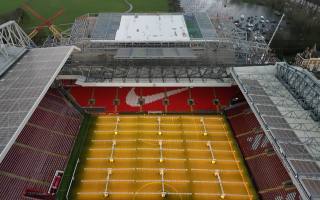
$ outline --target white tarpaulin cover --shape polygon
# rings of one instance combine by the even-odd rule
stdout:
[[[183,15],[122,15],[120,25],[115,38],[116,41],[152,41],[156,42],[167,41],[188,41],[190,40],[186,24]]]

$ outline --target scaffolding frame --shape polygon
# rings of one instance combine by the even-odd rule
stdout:
[[[149,41],[133,41],[129,42],[113,40],[109,38],[92,38],[92,34],[96,27],[97,20],[99,17],[99,13],[89,13],[76,19],[71,29],[69,38],[64,40],[65,44],[78,46],[82,51],[73,56],[68,64],[62,70],[61,75],[74,75],[81,76],[80,82],[95,83],[148,83],[191,83],[194,85],[197,83],[205,83],[207,86],[210,81],[219,82],[223,82],[224,79],[228,78],[231,84],[230,75],[227,69],[228,67],[262,63],[261,57],[266,52],[267,46],[266,42],[248,41],[246,32],[236,27],[231,19],[219,18],[211,18],[205,13],[174,13],[173,15],[179,14],[193,17],[197,26],[202,25],[199,30],[201,32],[202,38],[193,37],[188,41],[160,41],[155,42]],[[115,55],[117,55],[118,50],[123,48],[187,48],[192,50],[193,57],[189,59],[183,59],[178,57],[168,58],[136,59],[132,57],[118,59]],[[108,13],[108,16],[129,15],[126,13]],[[151,15],[151,13],[139,13],[139,15]],[[172,15],[172,13],[163,13],[167,15]],[[209,34],[211,28],[213,33]],[[113,29],[116,24],[112,24]]]
[[[177,83],[207,83],[211,81],[220,82],[224,82],[223,79],[230,78],[227,67],[260,64],[264,62],[261,58],[268,49],[266,42],[248,41],[246,32],[236,27],[231,19],[223,18],[212,18],[206,13],[161,13],[168,15],[183,15],[186,17],[190,17],[194,20],[195,26],[200,26],[198,31],[203,35],[199,39],[196,34],[191,37],[189,41],[142,41],[118,41],[108,38],[96,38],[92,36],[93,32],[97,29],[96,25],[100,15],[104,15],[97,13],[88,13],[76,19],[71,29],[69,37],[61,41],[66,44],[78,46],[82,51],[73,56],[68,64],[62,70],[61,75],[76,75],[81,76],[81,81],[85,83],[114,83],[118,81],[120,83],[166,83],[170,82]],[[125,48],[189,48],[194,56],[187,59],[177,57],[167,58],[156,58],[136,59],[130,56],[121,58],[116,57],[118,50]],[[114,16],[128,15],[128,13],[108,13],[108,19]],[[104,24],[111,24],[112,31],[117,24],[106,22]],[[139,15],[153,15],[150,13],[139,13]]]
[[[138,66],[114,65],[112,66],[82,66],[64,67],[61,73],[64,75],[76,75],[81,76],[83,82],[100,82],[111,83],[115,82],[124,83],[189,83],[209,83],[213,81],[222,83],[230,82],[229,78],[229,74],[225,66],[218,67],[202,66]]]
[[[207,16],[211,23],[217,33],[216,38],[207,39],[205,38],[193,38],[189,41],[181,42],[170,42],[166,41],[160,42],[124,42],[100,38],[90,38],[98,18],[98,13],[89,13],[88,14],[78,17],[73,24],[69,38],[66,38],[65,43],[79,46],[84,52],[91,52],[119,48],[146,47],[157,47],[168,48],[179,47],[200,48],[204,48],[207,52],[209,57],[217,53],[218,50],[229,49],[235,52],[238,58],[235,64],[240,62],[240,58],[242,55],[242,64],[259,63],[262,55],[267,49],[267,44],[264,42],[248,41],[246,32],[236,27],[231,19],[221,18],[211,18],[205,12],[203,16]],[[176,14],[188,15],[191,13],[173,13]],[[148,15],[148,13],[142,13],[141,15]],[[115,15],[119,15],[119,13],[112,13]],[[194,13],[195,16],[200,13]],[[125,13],[120,15],[126,15]],[[200,31],[204,31],[201,28]],[[225,52],[229,54],[229,51]]]

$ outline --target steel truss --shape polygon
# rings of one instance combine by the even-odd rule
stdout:
[[[212,79],[217,80],[229,77],[225,67],[217,67],[195,66],[152,66],[154,67],[146,66],[81,66],[65,67],[61,73],[62,74],[66,75],[70,74],[75,75],[80,75],[86,77],[86,82],[109,82],[118,81],[123,83],[130,82],[137,82],[135,83],[144,82],[155,83],[160,82],[164,83],[168,82],[183,83],[187,82],[191,83],[196,82],[201,82],[205,83]]]
[[[277,71],[276,75],[279,80],[288,88],[292,95],[296,98],[303,108],[310,111],[312,116],[316,121],[320,120],[320,84],[318,80],[311,74],[308,71],[300,69],[299,70],[295,68],[284,63],[282,63],[277,65]]]
[[[28,36],[15,21],[10,21],[0,25],[0,55],[4,57],[9,57],[9,53],[8,48],[13,47],[17,47],[30,48],[36,46],[33,42]]]

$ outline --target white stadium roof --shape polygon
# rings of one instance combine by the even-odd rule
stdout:
[[[162,41],[188,41],[190,40],[186,24],[183,15],[151,15],[153,14],[145,15],[134,14],[136,15],[122,15],[120,25],[115,38],[116,41],[153,41],[157,42]]]

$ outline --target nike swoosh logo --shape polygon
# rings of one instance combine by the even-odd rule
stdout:
[[[139,97],[135,92],[135,88],[132,88],[128,93],[126,97],[126,101],[127,105],[129,105],[133,107],[138,107],[140,106],[138,102],[139,98]],[[152,95],[144,96],[141,97],[145,100],[144,105],[149,104],[162,99],[165,98],[165,93],[163,92],[159,93],[157,93]],[[188,88],[182,88],[178,89],[172,90],[165,92],[167,93],[167,97],[181,93],[188,90]]]

